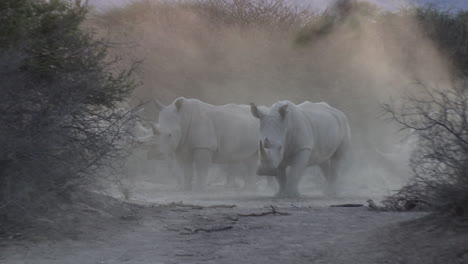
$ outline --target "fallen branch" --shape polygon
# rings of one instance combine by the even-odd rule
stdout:
[[[195,234],[199,232],[207,232],[207,233],[223,231],[229,230],[233,228],[232,224],[231,226],[224,226],[216,227],[208,229],[204,228],[198,228],[194,229],[190,227],[184,227],[185,230],[189,231],[189,234]]]
[[[205,208],[235,208],[236,206],[235,204],[231,205],[220,204],[216,205],[205,206]]]
[[[339,204],[335,205],[330,205],[330,207],[364,207],[364,205],[362,204]]]
[[[238,214],[238,216],[243,217],[257,217],[269,215],[290,215],[289,213],[285,212],[281,212],[277,211],[275,207],[273,206],[271,206],[272,211],[259,213],[258,214],[254,213],[250,214]]]
[[[179,202],[172,202],[168,204],[164,205],[160,205],[162,206],[169,207],[173,206],[177,207],[181,207],[194,209],[201,210],[205,208],[235,208],[236,206],[235,204],[231,205],[223,204],[212,205],[206,206],[195,205],[189,204],[185,204],[181,201]]]

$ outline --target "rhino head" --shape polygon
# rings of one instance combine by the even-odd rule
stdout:
[[[166,155],[170,155],[176,151],[179,146],[181,142],[182,136],[182,113],[183,108],[186,103],[186,98],[177,98],[171,105],[165,106],[158,102],[158,106],[160,106],[159,119],[159,123],[154,125],[153,126],[153,133],[159,135],[159,139],[161,151]]]
[[[278,169],[283,161],[284,155],[286,132],[285,120],[287,113],[287,104],[280,105],[276,104],[270,109],[269,113],[266,113],[259,109],[256,105],[252,103],[251,108],[252,115],[260,120],[260,134],[261,136],[259,144],[260,162],[257,171],[257,175],[272,176],[276,176]]]

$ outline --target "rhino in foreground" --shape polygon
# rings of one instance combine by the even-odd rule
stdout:
[[[191,190],[194,183],[196,189],[201,191],[204,187],[208,170],[212,163],[225,164],[242,164],[247,168],[243,183],[247,187],[254,187],[256,183],[255,169],[258,163],[259,121],[251,116],[249,105],[240,105],[230,104],[219,106],[211,105],[196,99],[188,99],[181,97],[168,106],[164,106],[158,103],[161,110],[159,114],[159,123],[153,127],[155,134],[159,134],[159,139],[161,151],[169,156],[173,155],[178,163],[183,169],[182,183],[185,190]]]
[[[257,170],[257,175],[275,176],[279,185],[278,197],[295,197],[299,196],[298,186],[304,171],[309,166],[320,166],[327,181],[327,192],[330,196],[335,194],[334,185],[338,175],[338,170],[346,161],[350,145],[350,129],[346,115],[342,112],[324,103],[317,103],[307,102],[297,105],[288,101],[280,101],[272,105],[268,112],[262,110],[252,103],[251,108],[252,115],[260,120],[260,163]]]

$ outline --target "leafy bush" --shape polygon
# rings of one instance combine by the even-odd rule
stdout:
[[[0,181],[0,209],[8,209],[22,207],[39,202],[42,194],[66,191],[68,187],[78,183],[83,183],[109,160],[121,156],[121,145],[133,120],[133,112],[122,108],[123,103],[137,85],[132,76],[134,66],[127,70],[119,70],[115,59],[109,59],[107,54],[108,46],[104,41],[94,39],[93,35],[79,29],[87,14],[87,7],[78,1],[72,3],[63,0],[5,0],[0,3],[0,103]]]

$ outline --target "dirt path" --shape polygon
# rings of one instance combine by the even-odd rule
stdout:
[[[297,200],[277,200],[265,197],[236,199],[229,197],[214,198],[201,197],[183,200],[185,204],[190,203],[206,205],[223,204],[236,204],[235,208],[206,208],[181,206],[176,204],[162,206],[156,205],[137,208],[132,214],[106,218],[94,223],[76,221],[76,226],[65,239],[35,238],[31,241],[12,241],[0,247],[0,263],[16,264],[75,263],[83,264],[140,263],[334,263],[419,263],[463,263],[468,256],[460,245],[461,241],[466,241],[466,236],[449,235],[445,232],[422,230],[415,232],[414,226],[406,228],[402,223],[421,217],[423,213],[405,213],[373,212],[363,208],[330,208],[326,204],[339,202],[309,198]],[[271,212],[270,205],[274,205],[277,210],[289,215],[239,216],[254,213]],[[421,237],[425,239],[420,245],[412,241]],[[441,236],[447,236],[443,243],[437,242]],[[417,246],[417,251],[411,250],[411,246]],[[413,235],[408,236],[408,230],[412,230]],[[181,198],[176,196],[173,200]]]

